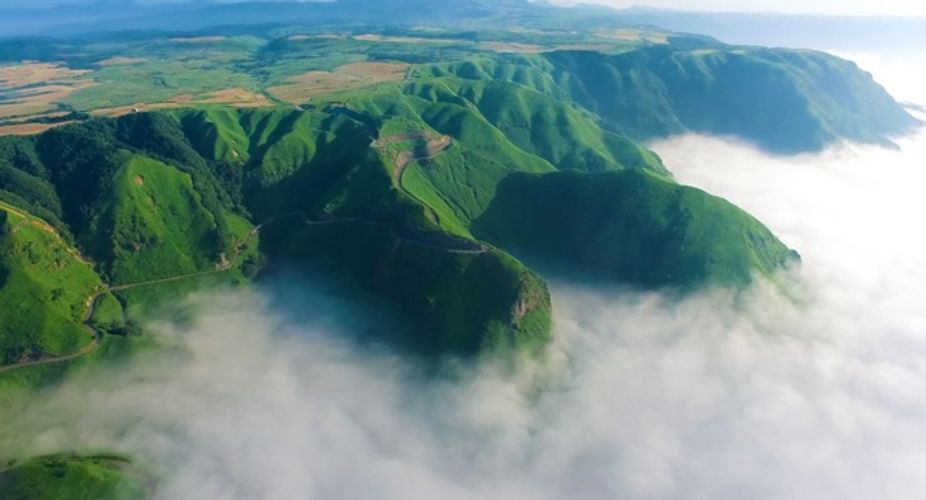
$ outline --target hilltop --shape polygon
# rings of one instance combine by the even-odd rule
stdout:
[[[677,184],[663,162],[639,141],[689,131],[737,135],[779,153],[811,151],[841,139],[883,142],[917,124],[883,89],[851,63],[817,52],[731,47],[700,38],[641,39],[610,52],[569,49],[514,53],[474,50],[456,60],[440,61],[433,41],[399,40],[387,61],[363,54],[364,41],[289,37],[266,44],[218,37],[181,43],[260,53],[263,59],[289,61],[287,54],[318,54],[317,47],[343,47],[348,62],[279,89],[272,78],[264,93],[285,92],[289,105],[277,100],[237,108],[214,104],[196,104],[111,118],[90,118],[29,137],[0,137],[0,198],[5,204],[2,263],[4,312],[32,304],[1,328],[6,361],[63,357],[88,344],[88,316],[103,315],[109,332],[133,331],[165,299],[211,283],[243,283],[258,278],[269,263],[325,263],[352,282],[391,301],[414,324],[408,345],[424,352],[470,354],[506,348],[539,352],[549,339],[552,319],[547,285],[534,268],[644,287],[743,286],[756,275],[769,275],[798,258],[761,223],[728,202]],[[91,95],[78,92],[73,103],[87,102]]]

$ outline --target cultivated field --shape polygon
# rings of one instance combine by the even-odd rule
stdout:
[[[56,64],[46,63],[25,62],[17,65],[0,66],[0,119],[8,119],[43,114],[57,109],[55,105],[76,91],[93,85],[92,80],[81,78],[88,72],[75,70]]]
[[[293,104],[301,104],[314,97],[324,96],[342,91],[354,90],[380,83],[403,80],[410,66],[404,63],[360,62],[341,66],[330,72],[326,71],[313,71],[292,77],[286,84],[269,88],[268,92],[278,99]]]
[[[145,62],[145,58],[123,57],[113,57],[108,59],[103,60],[96,63],[99,66],[104,67],[111,66],[130,65],[137,64]]]
[[[478,45],[479,48],[502,53],[538,53],[543,51],[544,47],[539,45],[513,42],[483,42]]]
[[[179,108],[194,105],[226,105],[241,108],[253,108],[273,105],[271,101],[265,96],[242,88],[230,88],[196,96],[189,94],[182,94],[171,98],[163,102],[151,103],[138,102],[130,105],[97,109],[90,113],[95,116],[116,117],[136,112],[141,112]]]

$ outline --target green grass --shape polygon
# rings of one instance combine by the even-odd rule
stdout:
[[[224,162],[230,165],[239,165],[249,160],[251,149],[250,138],[242,127],[239,113],[232,109],[220,107],[209,107],[200,110],[184,112],[180,114],[185,133],[196,150],[202,157],[211,160]]]
[[[599,115],[610,129],[643,139],[690,131],[739,136],[775,153],[817,151],[840,139],[882,143],[889,137],[910,129],[916,122],[872,78],[853,63],[820,52],[780,49],[738,48],[711,42],[699,48],[652,47],[613,56],[588,52],[559,52],[546,56],[555,66],[553,74],[574,101]]]
[[[500,186],[495,202],[476,224],[476,233],[538,265],[561,272],[578,273],[585,279],[630,283],[646,287],[671,286],[686,288],[702,285],[746,285],[755,273],[768,275],[797,257],[758,221],[730,203],[694,188],[682,186],[650,174],[630,171],[594,174],[570,173],[513,176]]]
[[[107,263],[108,273],[114,285],[124,284],[187,274],[216,267],[217,257],[214,253],[216,224],[213,215],[203,204],[201,195],[195,190],[190,176],[156,160],[139,156],[127,156],[121,169],[117,172],[98,209],[98,215],[90,221],[90,239],[110,242],[111,259]]]
[[[82,326],[88,297],[102,285],[91,267],[79,260],[69,245],[38,225],[43,223],[0,209],[0,353],[3,357],[3,364],[9,364],[24,355],[66,355],[74,352],[91,342],[91,334]]]
[[[111,66],[94,71],[91,75],[99,84],[79,90],[66,99],[65,103],[75,109],[84,111],[132,105],[142,102],[149,103],[158,103],[180,95],[200,95],[220,90],[239,87],[251,90],[260,90],[257,81],[250,75],[237,71],[224,60],[209,60],[216,57],[212,54],[203,59],[191,58],[162,60],[158,59],[147,60],[138,64]]]
[[[418,327],[410,340],[411,348],[433,354],[450,353],[469,354],[504,346],[516,346],[521,350],[536,351],[550,339],[550,301],[546,285],[538,276],[511,257],[497,251],[475,254],[456,253],[399,239],[391,228],[350,222],[309,227],[295,219],[268,228],[266,238],[273,256],[299,260],[320,258],[330,261],[361,285],[389,298],[416,323]]]
[[[623,168],[641,168],[666,173],[658,157],[631,141],[599,126],[594,115],[574,105],[551,79],[549,66],[540,57],[483,58],[456,64],[433,65],[417,73],[411,93],[433,100],[441,95],[433,87],[444,88],[456,95],[461,96],[478,108],[485,119],[503,133],[508,140],[526,152],[539,156],[561,169],[573,169],[587,171],[599,171]]]
[[[126,304],[122,317],[131,323],[116,329],[119,334],[127,328],[131,332],[135,332],[131,325],[141,324],[172,308],[185,297],[198,291],[245,286],[263,267],[263,259],[259,249],[260,239],[259,234],[253,237],[249,236],[254,226],[241,216],[229,216],[229,225],[232,236],[237,245],[242,246],[235,260],[233,255],[226,256],[233,267],[225,271],[188,278],[177,281],[150,285],[114,292],[114,297],[118,297],[118,302]]]
[[[97,330],[111,334],[121,334],[125,332],[127,327],[125,315],[122,305],[113,294],[107,293],[100,296],[97,300],[93,316],[91,318],[91,323]]]
[[[13,463],[0,470],[0,490],[4,499],[15,500],[84,500],[88,499],[109,500],[144,499],[148,494],[145,477],[125,458],[114,456],[92,456],[50,455]]]

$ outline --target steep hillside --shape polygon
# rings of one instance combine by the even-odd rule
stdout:
[[[108,249],[100,245],[96,254],[106,265],[106,272],[113,284],[129,283],[190,273],[216,265],[221,257],[216,255],[216,226],[213,214],[203,205],[201,195],[195,190],[190,176],[154,159],[126,154],[121,160],[123,166],[115,172],[111,183],[101,195],[89,224],[85,240],[89,242],[109,242]]]
[[[518,345],[522,347],[543,345],[549,334],[549,297],[542,280],[515,260],[500,252],[492,252],[465,237],[466,230],[446,232],[441,226],[443,207],[431,207],[399,187],[393,158],[370,144],[380,131],[369,124],[373,119],[338,108],[330,112],[281,110],[239,112],[235,119],[215,112],[185,112],[179,120],[198,137],[237,137],[235,148],[248,151],[246,160],[240,153],[235,163],[243,172],[241,180],[247,206],[257,223],[264,223],[261,233],[263,248],[272,258],[328,260],[365,287],[385,295],[416,320],[418,328],[413,347],[433,352],[471,353],[488,346]]]
[[[289,221],[269,227],[264,235],[272,256],[301,260],[321,258],[332,262],[363,286],[385,295],[416,319],[418,327],[407,342],[413,349],[429,353],[471,353],[511,348],[536,352],[550,339],[550,296],[545,283],[533,272],[505,253],[476,244],[453,243],[398,231],[390,225],[351,220],[340,222],[308,224],[296,216]]]
[[[427,65],[417,72],[413,83],[405,92],[433,102],[450,101],[459,103],[460,97],[475,107],[483,117],[516,146],[527,152],[543,158],[557,167],[588,171],[598,171],[625,168],[642,168],[666,172],[656,156],[628,139],[599,127],[596,116],[574,105],[553,81],[550,65],[535,57],[512,56],[500,58],[482,58],[455,64]],[[447,92],[456,99],[447,99]]]
[[[540,175],[514,175],[501,184],[494,202],[476,224],[476,233],[532,263],[560,272],[577,273],[585,279],[624,282],[646,287],[663,286],[689,287],[706,284],[741,285],[750,282],[753,273],[770,274],[798,256],[780,242],[766,227],[734,205],[696,189],[682,186],[650,174],[633,171],[593,174],[569,172]]]
[[[91,333],[82,325],[87,313],[88,300],[101,286],[100,280],[91,267],[47,224],[7,205],[0,203],[0,366],[19,361],[74,353],[92,341]]]
[[[909,131],[917,122],[868,74],[851,62],[820,52],[797,50],[734,47],[705,42],[701,47],[671,46],[651,47],[611,56],[586,51],[556,52],[544,56],[554,65],[554,79],[576,102],[599,115],[606,127],[639,139],[646,139],[691,131],[742,137],[772,152],[789,153],[819,150],[829,144],[842,139],[885,144],[891,136]]]

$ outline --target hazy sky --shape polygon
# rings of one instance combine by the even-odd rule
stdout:
[[[786,0],[762,1],[734,0],[559,0],[552,0],[556,3],[566,5],[581,3],[594,3],[619,7],[627,7],[637,5],[643,5],[655,7],[691,10],[736,11],[839,14],[842,15],[893,15],[902,16],[907,15],[926,16],[926,3],[921,0]]]
[[[620,8],[641,5],[664,8],[692,10],[810,13],[860,15],[883,15],[902,16],[907,15],[926,16],[926,2],[919,0],[769,0],[762,1],[748,0],[548,0],[553,3],[563,5],[572,5],[580,3],[591,3],[608,5]],[[70,3],[91,3],[99,0],[0,0],[0,7],[46,6]],[[139,3],[178,3],[189,0],[135,0]],[[217,0],[223,2],[242,1],[240,0]],[[285,0],[267,0],[271,1],[287,1]]]

